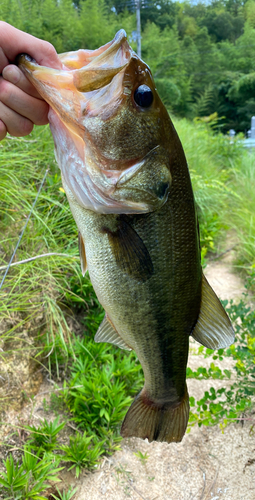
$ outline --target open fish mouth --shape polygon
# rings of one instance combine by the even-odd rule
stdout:
[[[133,52],[127,41],[127,37],[124,30],[120,30],[116,35],[112,41],[96,50],[80,50],[73,52],[69,52],[59,55],[62,65],[62,70],[58,70],[38,65],[29,55],[24,54],[19,56],[18,60],[18,64],[39,92],[65,122],[78,122],[81,127],[81,120],[84,115],[91,112],[95,116],[98,112],[102,113],[102,99],[108,102],[108,107],[113,106],[113,100],[117,98],[116,91],[121,79],[118,80],[118,85],[114,85],[109,95],[105,95],[105,91],[91,95],[90,92],[99,91],[107,87],[118,74],[122,72],[129,63],[132,56]],[[118,93],[123,89],[121,87]]]
[[[114,76],[126,66],[130,60],[132,50],[127,41],[127,35],[123,29],[118,31],[113,40],[98,49],[92,50],[88,50],[82,49],[61,54],[58,56],[63,66],[62,70],[58,70],[38,65],[35,60],[26,54],[21,54],[18,58],[18,65],[30,73],[33,73],[35,79],[39,81],[44,81],[49,85],[62,87],[68,83],[73,84],[75,88],[81,92],[86,92],[100,88],[110,82]],[[69,69],[69,76],[65,71]]]
[[[129,45],[125,31],[121,29],[111,42],[95,50],[80,50],[59,55],[63,68],[59,70],[40,66],[29,56],[24,54],[19,56],[18,65],[41,95],[50,104],[49,121],[54,140],[56,159],[61,169],[64,186],[70,189],[77,202],[83,207],[101,213],[147,213],[160,207],[167,199],[170,173],[166,166],[164,172],[152,172],[153,184],[159,178],[163,190],[159,200],[154,188],[144,179],[152,162],[152,171],[160,163],[160,159],[155,167],[155,152],[158,148],[158,142],[154,142],[145,147],[137,141],[126,147],[126,136],[125,121],[132,118],[135,129],[137,121],[137,113],[141,112],[132,99],[132,93],[142,78],[153,87],[153,82],[149,69],[137,56]]]

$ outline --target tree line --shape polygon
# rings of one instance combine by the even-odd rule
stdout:
[[[171,0],[145,0],[141,3],[142,57],[150,65],[160,95],[168,109],[179,116],[185,116],[192,119],[196,117],[210,121],[210,117],[216,119],[217,127],[225,132],[231,128],[245,133],[250,126],[251,116],[255,115],[255,0],[217,0],[207,3],[172,2]],[[22,30],[51,42],[59,53],[80,48],[94,49],[111,40],[118,29],[123,28],[127,31],[130,44],[136,50],[136,43],[132,34],[136,29],[135,0],[0,0],[0,18]]]

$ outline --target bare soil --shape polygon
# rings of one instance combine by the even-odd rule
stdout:
[[[239,423],[229,425],[223,432],[219,427],[193,427],[188,435],[187,433],[180,444],[171,444],[143,441],[137,438],[123,439],[121,449],[111,457],[104,457],[95,472],[89,473],[84,471],[79,480],[75,479],[73,471],[69,472],[65,469],[61,474],[62,482],[58,488],[66,490],[71,484],[78,488],[73,500],[199,500],[255,500],[255,416],[255,412],[244,417]],[[17,437],[10,437],[10,424],[34,423],[44,418],[54,418],[54,414],[45,408],[51,389],[50,382],[44,382],[35,398],[19,413],[13,411],[5,415],[6,425],[2,427],[0,437],[9,436],[8,447],[0,448],[0,459],[5,458],[12,444],[17,454],[25,437],[22,433]],[[242,280],[233,270],[232,263],[234,250],[223,255],[219,260],[211,262],[206,269],[205,274],[216,292],[222,299],[240,299],[245,290]],[[218,388],[225,381],[213,381],[188,379],[189,393],[198,400],[211,385]],[[189,365],[194,369],[201,364],[202,358],[195,354],[197,345],[194,340],[190,345]],[[229,368],[232,360],[223,360],[224,368]],[[208,357],[203,361],[206,366],[211,361]],[[64,442],[67,436],[63,436]]]

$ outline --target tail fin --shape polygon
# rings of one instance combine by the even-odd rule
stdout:
[[[122,437],[139,437],[143,439],[147,438],[149,442],[154,441],[178,442],[181,441],[186,430],[189,416],[189,398],[187,390],[183,399],[178,405],[174,404],[157,404],[146,397],[143,389],[135,399],[128,411],[122,424],[121,433]]]

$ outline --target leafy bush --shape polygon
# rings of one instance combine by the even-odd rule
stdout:
[[[65,453],[61,456],[63,461],[70,462],[73,464],[68,470],[75,468],[76,476],[78,478],[81,472],[82,468],[89,468],[93,467],[97,463],[100,456],[104,451],[103,446],[104,442],[98,442],[96,438],[93,435],[87,436],[85,431],[82,435],[76,432],[76,436],[70,437],[70,441],[69,445],[64,445],[60,447],[60,450]]]
[[[49,481],[59,481],[58,474],[62,468],[58,467],[59,461],[56,456],[55,461],[53,456],[49,457],[45,456],[42,460],[38,455],[29,445],[25,445],[24,449],[24,453],[22,457],[22,463],[15,463],[12,454],[4,461],[4,465],[7,470],[0,475],[0,484],[5,495],[5,500],[47,500],[47,498],[41,494],[50,486]]]
[[[249,409],[254,401],[255,377],[255,313],[242,300],[236,305],[231,301],[227,309],[234,326],[236,334],[236,338],[235,343],[228,348],[215,351],[201,347],[199,349],[200,354],[204,353],[204,358],[213,354],[213,360],[222,360],[226,357],[232,357],[235,361],[234,372],[229,370],[222,370],[212,363],[208,371],[204,368],[199,368],[196,373],[188,368],[187,377],[205,378],[227,380],[231,379],[231,384],[216,390],[212,386],[198,402],[192,396],[190,400],[191,409],[189,423],[192,425],[197,422],[199,426],[204,425],[212,425],[219,423],[226,425],[232,421],[236,421],[240,418],[240,414]],[[224,305],[227,306],[227,301],[223,301]]]
[[[65,422],[59,423],[59,416],[52,422],[48,422],[45,418],[43,423],[39,427],[31,426],[26,426],[26,430],[29,431],[30,435],[29,444],[34,449],[38,449],[38,454],[44,454],[45,451],[50,452],[56,448],[57,440],[57,434],[65,427]]]

